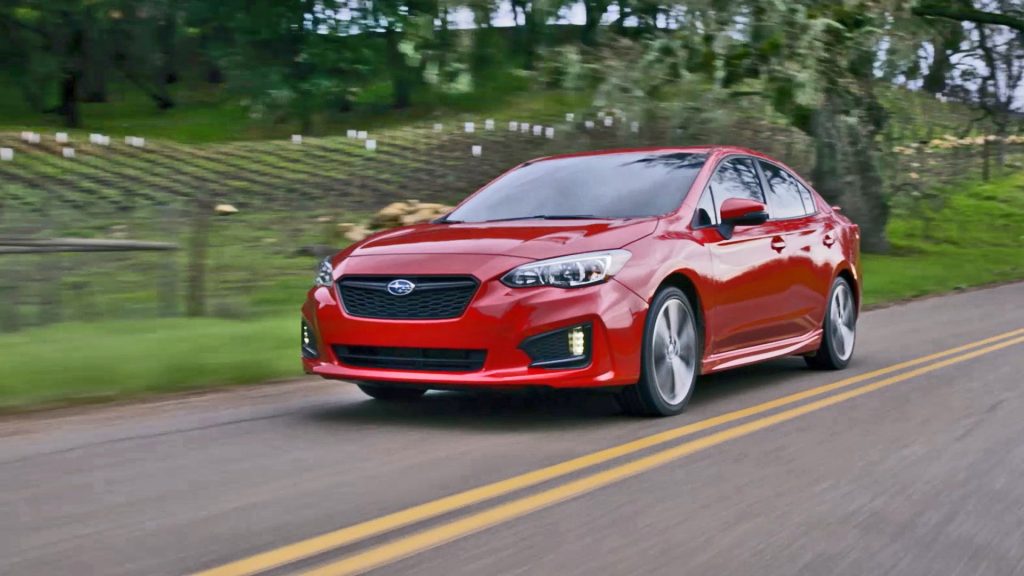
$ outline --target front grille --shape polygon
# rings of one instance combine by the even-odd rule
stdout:
[[[333,347],[335,354],[340,362],[351,366],[403,370],[442,371],[462,372],[476,371],[482,369],[486,356],[486,350],[447,349],[335,345]]]
[[[455,318],[462,315],[476,291],[479,283],[473,278],[465,276],[405,276],[399,277],[367,276],[359,277],[342,277],[338,282],[342,303],[347,313],[353,316],[383,319],[438,319]],[[387,291],[388,283],[399,279],[411,282],[416,285],[412,291],[403,295],[394,295]]]

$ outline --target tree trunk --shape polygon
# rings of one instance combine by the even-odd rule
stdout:
[[[107,72],[109,64],[109,53],[104,44],[97,38],[97,34],[93,32],[86,39],[83,52],[85,63],[81,85],[81,101],[92,103],[103,103],[108,101],[107,80]]]
[[[598,28],[602,17],[607,9],[607,3],[603,0],[584,0],[585,16],[586,18],[582,29],[581,42],[587,46],[596,46],[597,42]]]
[[[389,28],[385,33],[388,67],[391,74],[392,84],[392,106],[397,109],[407,108],[411,105],[413,85],[408,65],[406,64],[404,55],[399,51],[400,33],[393,28]]]
[[[78,95],[79,73],[77,69],[66,70],[61,82],[59,112],[64,118],[66,126],[73,128],[80,127],[81,121]]]
[[[811,135],[815,142],[816,157],[812,175],[814,186],[827,202],[841,206],[848,217],[860,226],[862,249],[866,252],[883,253],[889,251],[889,244],[886,234],[889,210],[872,138],[862,133],[860,127],[845,125],[827,101],[824,106],[814,114],[811,127]]]
[[[524,69],[529,70],[535,70],[537,62],[537,52],[541,39],[541,33],[544,27],[544,23],[541,19],[541,9],[536,2],[530,4],[528,12],[524,4],[525,38],[524,49]]]
[[[953,65],[949,55],[959,50],[964,39],[963,27],[960,23],[948,22],[932,22],[936,33],[932,36],[933,58],[927,73],[923,79],[922,89],[934,95],[943,93],[947,86],[949,74]]]
[[[71,30],[68,39],[68,43],[64,52],[63,73],[60,85],[60,101],[59,110],[68,127],[76,128],[81,125],[79,102],[83,63],[84,32],[80,23],[76,21],[69,15],[65,14],[62,23]]]

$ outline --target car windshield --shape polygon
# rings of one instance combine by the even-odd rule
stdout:
[[[581,218],[612,219],[656,216],[670,212],[678,208],[707,158],[705,154],[686,152],[624,152],[543,160],[523,166],[508,173],[489,185],[450,214],[445,220],[449,222],[482,222],[499,220]]]

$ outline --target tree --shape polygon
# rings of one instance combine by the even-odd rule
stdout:
[[[342,3],[331,0],[225,0],[223,4],[232,17],[226,21],[230,43],[222,48],[218,64],[233,78],[232,89],[244,96],[254,117],[271,117],[278,121],[297,120],[303,133],[311,130],[317,113],[331,108],[345,109],[354,92],[362,83],[367,65],[367,49],[360,44],[366,38],[354,38],[348,33],[352,21],[339,17]]]
[[[879,48],[893,14],[899,13],[897,4],[848,0],[844,2],[760,0],[730,3],[713,1],[688,3],[678,31],[671,34],[672,43],[666,43],[664,34],[654,34],[644,57],[627,56],[625,68],[630,75],[613,81],[644,100],[659,101],[653,90],[660,80],[677,84],[672,93],[688,95],[671,104],[678,118],[696,118],[701,112],[692,108],[695,102],[706,116],[724,107],[713,103],[716,94],[723,98],[759,97],[787,119],[790,125],[812,138],[816,152],[812,178],[816,187],[829,202],[842,205],[846,213],[861,226],[863,247],[870,252],[888,250],[885,230],[890,210],[878,159],[878,137],[887,122],[887,114],[875,92],[875,68],[883,54]]]
[[[988,120],[995,129],[996,163],[1001,169],[1005,163],[1005,138],[1009,135],[1015,111],[1020,105],[1018,96],[1024,87],[1024,4],[1017,0],[989,0],[977,3],[966,0],[958,0],[941,4],[933,1],[918,2],[912,13],[953,28],[948,37],[951,43],[957,41],[955,61],[947,63],[950,82],[942,84],[943,94],[977,107],[983,112],[979,120]],[[990,172],[990,153],[993,143],[990,138],[984,145],[983,178],[988,179]]]
[[[116,70],[150,96],[161,110],[175,104],[167,91],[168,69],[163,65],[172,59],[174,29],[179,16],[174,0],[23,0],[0,5],[0,25],[23,56],[25,74],[20,76],[26,96],[33,103],[54,101],[40,94],[39,86],[56,87],[56,105],[51,110],[61,115],[69,127],[81,125],[80,102],[105,100],[109,71]],[[166,39],[165,43],[151,42],[149,38]]]
[[[913,14],[921,17],[946,19],[958,22],[972,22],[978,24],[989,24],[1009,27],[1020,33],[1024,33],[1024,12],[1018,2],[999,2],[999,10],[989,10],[976,8],[970,0],[920,0],[912,9]]]
[[[1024,87],[1024,45],[1022,33],[992,25],[970,23],[966,25],[968,29],[968,50],[964,55],[954,73],[955,86],[947,91],[952,97],[977,106],[982,112],[981,120],[988,120],[995,129],[996,162],[1000,170],[1006,163],[1005,139],[1010,133],[1015,111],[1020,104],[1018,96]],[[984,145],[984,178],[988,179],[990,172],[990,151],[993,143],[990,138]]]
[[[54,110],[63,116],[68,126],[77,127],[81,122],[79,105],[82,80],[85,74],[87,37],[96,33],[97,14],[102,12],[104,2],[91,3],[87,5],[71,0],[31,0],[14,5],[6,4],[0,7],[0,22],[11,40],[26,57],[28,67],[33,73],[22,81],[56,84],[58,88],[57,97],[59,104]],[[26,86],[26,95],[30,97],[36,92],[34,87]]]

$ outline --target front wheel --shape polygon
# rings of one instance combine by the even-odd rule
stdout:
[[[682,412],[693,393],[701,360],[701,339],[696,316],[689,298],[679,289],[670,286],[657,293],[648,312],[643,339],[640,381],[634,386],[627,387],[620,395],[620,403],[627,412],[640,415],[669,416]]]
[[[852,357],[856,338],[857,309],[852,288],[846,279],[840,277],[835,280],[830,293],[828,306],[823,324],[823,334],[820,347],[813,355],[805,357],[806,363],[813,368],[827,370],[836,370],[845,368]]]
[[[411,388],[372,384],[358,384],[358,387],[367,395],[375,399],[385,401],[409,401],[417,399],[421,397],[426,393],[426,389],[416,388]]]

